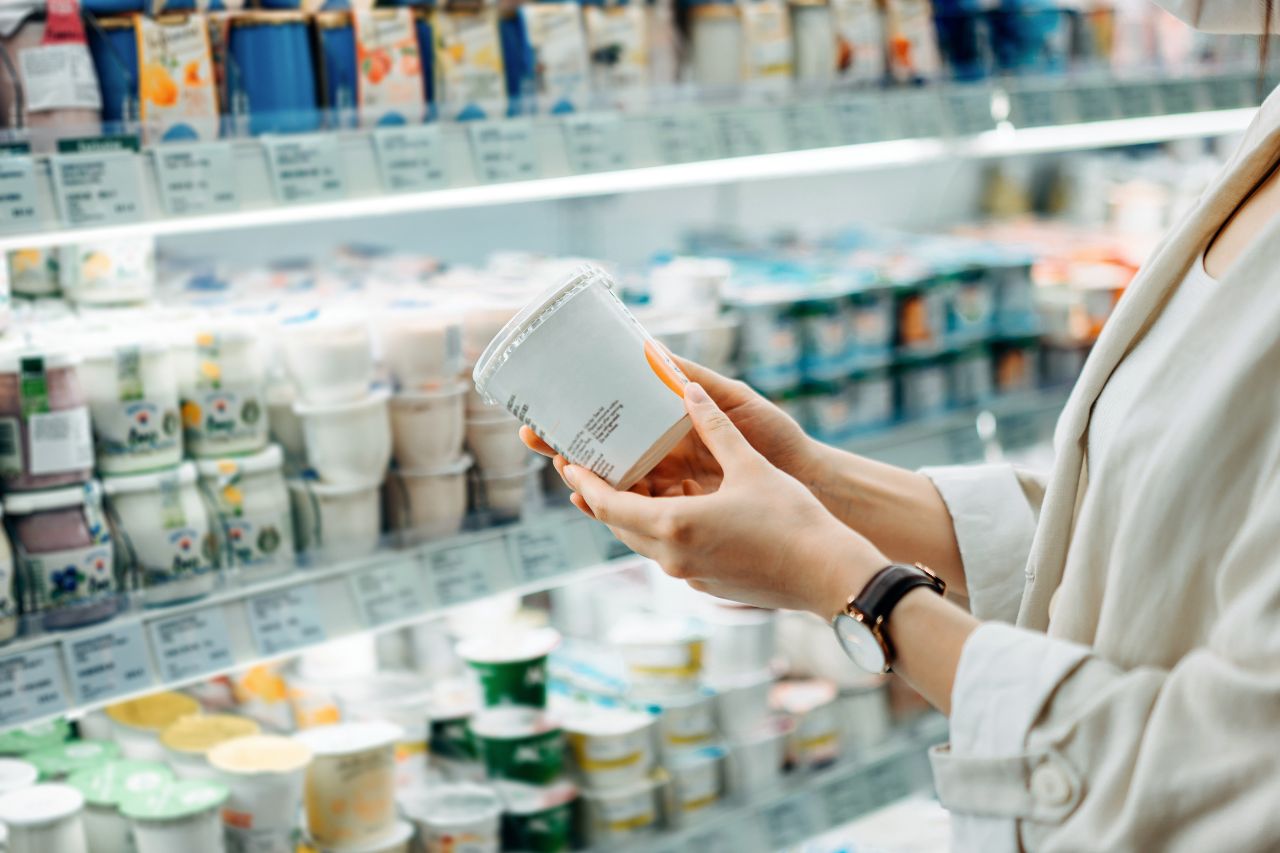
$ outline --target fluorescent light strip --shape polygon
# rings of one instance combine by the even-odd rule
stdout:
[[[72,241],[94,241],[142,235],[162,236],[474,207],[730,183],[883,169],[956,158],[983,158],[1103,148],[1187,138],[1215,136],[1244,130],[1257,111],[1251,108],[1022,129],[998,129],[962,140],[908,139],[807,150],[490,185],[480,185],[407,194],[389,194],[296,207],[273,206],[230,213],[81,229],[64,229],[0,239],[0,250],[57,245]]]

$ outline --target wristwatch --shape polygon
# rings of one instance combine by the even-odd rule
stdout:
[[[861,668],[870,672],[883,674],[890,671],[894,660],[893,648],[885,628],[892,610],[909,591],[920,586],[928,586],[940,595],[945,592],[945,582],[925,566],[918,563],[914,565],[892,564],[876,573],[859,594],[850,598],[844,610],[834,617],[832,624],[838,639],[846,654]]]

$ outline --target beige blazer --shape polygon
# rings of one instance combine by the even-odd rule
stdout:
[[[1280,216],[1275,219],[1236,262],[1177,342],[1161,372],[1139,395],[1103,470],[1096,465],[1085,485],[1086,436],[1093,404],[1118,363],[1145,333],[1190,265],[1227,218],[1280,158],[1280,94],[1266,100],[1239,149],[1198,205],[1167,235],[1120,302],[1085,366],[1055,430],[1056,463],[1048,479],[1018,474],[1015,507],[950,507],[960,529],[961,513],[998,523],[1025,516],[1030,555],[1017,547],[1017,521],[989,534],[1011,543],[1009,560],[1026,561],[1023,578],[1009,572],[974,596],[975,612],[985,618],[1004,618],[1053,638],[1047,647],[1081,649],[1079,656],[1045,654],[1043,703],[1027,722],[1022,754],[967,756],[943,747],[932,756],[939,797],[954,813],[1016,819],[1018,843],[1028,851],[1280,851]]]

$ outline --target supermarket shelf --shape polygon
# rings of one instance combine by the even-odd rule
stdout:
[[[160,147],[148,150],[4,157],[0,180],[0,250],[143,235],[168,235],[728,183],[849,172],[948,160],[1091,149],[1227,134],[1243,130],[1254,115],[1256,73],[1235,71],[1178,80],[1019,82],[1015,87],[961,86],[847,94],[774,106],[683,107],[643,116],[599,113],[460,124],[444,124]]]
[[[550,512],[513,526],[462,535],[409,549],[383,552],[367,559],[295,571],[279,578],[223,590],[198,601],[174,607],[132,610],[104,623],[82,629],[21,638],[0,650],[0,730],[19,724],[92,708],[164,687],[182,686],[258,662],[282,658],[319,643],[358,633],[384,631],[434,618],[463,603],[501,593],[527,594],[615,568],[606,561],[627,552],[609,551],[607,531],[572,510]]]

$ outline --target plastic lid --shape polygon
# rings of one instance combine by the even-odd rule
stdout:
[[[189,696],[176,692],[166,691],[115,704],[107,707],[104,711],[113,722],[124,725],[158,732],[181,717],[200,713],[199,703]]]
[[[65,742],[71,735],[70,724],[64,719],[59,718],[52,720],[19,727],[0,734],[0,755],[22,755],[37,749]]]
[[[308,403],[300,401],[295,402],[292,407],[295,414],[301,417],[346,413],[386,405],[392,393],[385,387],[374,387],[365,398],[352,402],[324,403]]]
[[[30,787],[36,784],[39,778],[39,770],[33,763],[17,759],[6,759],[0,759],[0,793]]]
[[[181,753],[202,755],[217,745],[228,740],[258,734],[262,727],[250,718],[227,714],[185,716],[165,728],[160,736],[160,743],[168,749]]]
[[[480,737],[495,739],[516,739],[549,733],[561,729],[545,712],[535,708],[516,706],[491,708],[478,711],[471,719],[470,726],[473,732]]]
[[[200,476],[206,478],[214,478],[233,475],[237,473],[252,474],[267,472],[281,469],[283,464],[283,453],[279,445],[272,443],[261,451],[245,456],[203,459],[196,462]]]
[[[120,803],[121,814],[136,820],[173,820],[202,814],[220,807],[229,796],[229,788],[222,783],[206,780],[191,779],[179,781],[147,791],[127,794]]]
[[[90,805],[105,807],[115,807],[128,795],[147,792],[171,784],[174,779],[173,771],[165,764],[151,761],[117,760],[78,771],[67,778],[67,784],[79,790]]]
[[[39,512],[83,506],[97,487],[93,480],[85,484],[32,492],[21,492],[8,495],[4,497],[4,511],[10,515],[25,515]]]
[[[22,361],[31,358],[43,358],[45,371],[76,366],[80,361],[79,357],[69,351],[53,349],[35,349],[28,347],[0,347],[0,373],[18,373],[21,368]]]
[[[78,814],[83,808],[85,800],[78,790],[66,784],[42,784],[6,793],[0,797],[0,822],[16,827],[33,827],[49,824]]]
[[[602,709],[598,708],[589,708],[565,720],[562,726],[566,732],[591,736],[623,735],[643,730],[654,724],[656,718],[648,713],[617,708]]]
[[[382,478],[373,478],[363,483],[327,483],[317,479],[305,478],[296,478],[288,481],[289,488],[296,491],[309,492],[321,497],[330,496],[334,497],[361,493],[376,490],[382,485]]]
[[[27,759],[38,768],[44,778],[64,776],[83,769],[93,767],[120,758],[120,749],[117,744],[107,741],[85,740],[68,742],[29,753]]]
[[[516,633],[483,634],[458,643],[457,654],[466,661],[478,663],[511,663],[532,660],[546,656],[561,643],[561,635],[554,628],[544,627]]]
[[[254,735],[225,741],[212,748],[207,756],[210,765],[223,772],[244,775],[287,773],[300,771],[311,762],[313,752],[296,738],[273,735]]]
[[[105,493],[109,496],[138,493],[148,491],[159,491],[163,484],[176,478],[179,485],[190,485],[196,482],[196,468],[194,463],[188,461],[180,464],[175,468],[133,475],[113,476],[105,476],[102,481]]]
[[[494,790],[474,784],[446,784],[436,786],[420,796],[406,798],[402,805],[410,817],[436,828],[470,825],[495,820],[502,811],[502,801]]]
[[[465,472],[473,465],[473,456],[464,453],[455,460],[436,467],[429,468],[397,469],[396,473],[402,476],[413,477],[444,476],[461,474]]]
[[[668,616],[630,614],[622,619],[609,633],[609,643],[617,645],[657,645],[686,643],[701,639],[706,635],[702,627],[692,620]]]
[[[385,747],[389,748],[404,737],[402,727],[383,721],[369,721],[333,724],[305,730],[297,735],[297,739],[319,756],[342,755]]]
[[[579,790],[573,783],[566,781],[555,782],[547,786],[536,786],[506,781],[497,781],[495,786],[504,803],[504,811],[511,814],[528,815],[565,805],[577,799]]]
[[[727,756],[728,752],[724,747],[717,745],[705,746],[672,750],[664,755],[664,763],[671,769],[686,768],[720,760]]]

